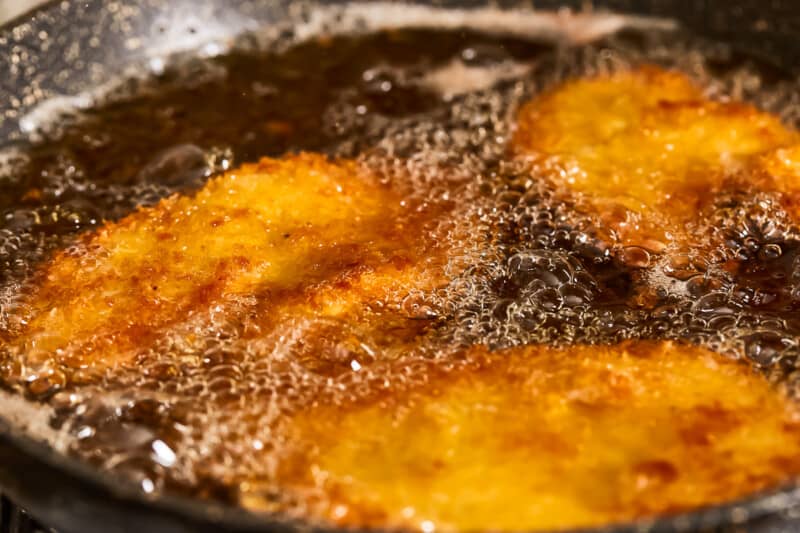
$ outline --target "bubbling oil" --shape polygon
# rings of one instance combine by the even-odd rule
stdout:
[[[571,192],[545,178],[550,169],[506,157],[516,111],[526,100],[568,78],[610,72],[646,62],[683,70],[716,97],[748,100],[796,127],[800,121],[800,96],[792,79],[731,49],[678,34],[626,32],[586,45],[450,30],[405,30],[310,40],[282,52],[236,51],[224,57],[175,65],[145,84],[141,93],[91,108],[9,158],[0,188],[0,332],[8,332],[8,317],[17,313],[26,280],[53,251],[70,245],[75,236],[173,193],[193,191],[209,177],[243,162],[302,149],[359,159],[386,180],[427,201],[451,205],[453,215],[432,230],[431,238],[449,243],[448,283],[434,290],[409,292],[398,305],[405,315],[427,321],[414,349],[392,355],[390,365],[375,347],[387,343],[339,319],[290,320],[257,337],[243,333],[258,328],[247,313],[222,313],[215,321],[190,323],[126,364],[89,377],[3,359],[3,365],[22,365],[23,386],[5,384],[51,413],[51,427],[62,434],[64,451],[137,483],[145,493],[175,492],[246,506],[258,485],[257,509],[306,516],[304,498],[286,492],[275,482],[281,456],[293,445],[278,429],[285,416],[323,399],[340,405],[398,387],[424,387],[431,372],[457,372],[463,364],[458,350],[479,344],[494,349],[531,344],[616,343],[626,339],[675,339],[703,345],[730,356],[752,361],[777,381],[793,384],[800,331],[800,230],[772,195],[730,195],[718,198],[699,233],[707,236],[703,251],[673,254],[633,247],[620,249]],[[333,350],[342,357],[340,366],[312,368],[300,358],[305,335],[326,329],[350,332]],[[446,84],[453,71],[461,75],[458,87]],[[734,260],[737,272],[723,268]],[[245,298],[233,305],[252,306]]]

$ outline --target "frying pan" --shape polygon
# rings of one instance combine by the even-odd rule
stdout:
[[[34,106],[55,95],[76,95],[106,83],[123,72],[135,70],[153,56],[200,49],[206,43],[223,41],[249,31],[270,26],[291,32],[293,22],[319,7],[345,4],[347,0],[311,0],[300,5],[289,0],[56,0],[0,28],[0,148],[25,140],[26,126],[22,119]],[[194,532],[321,531],[334,532],[273,516],[259,516],[220,504],[190,500],[174,496],[147,497],[132,485],[101,473],[25,436],[7,413],[0,413],[0,485],[4,492],[42,521],[64,533],[163,532]],[[448,8],[478,8],[489,4],[509,9],[520,6],[548,10],[562,8],[606,10],[676,19],[684,26],[709,38],[728,42],[750,54],[764,58],[795,75],[800,74],[800,5],[793,0],[610,0],[597,0],[591,5],[582,0],[493,1],[473,0],[420,0],[412,3]],[[800,530],[800,487],[792,485],[738,502],[671,517],[592,530],[598,532],[750,531],[757,533],[786,533]]]

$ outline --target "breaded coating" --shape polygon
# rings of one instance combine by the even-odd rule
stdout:
[[[777,116],[758,110],[746,103],[712,101],[683,74],[652,67],[643,67],[636,70],[588,79],[570,81],[531,101],[520,110],[513,146],[514,152],[552,163],[550,177],[554,182],[582,195],[582,200],[597,212],[622,245],[639,245],[658,250],[671,241],[691,243],[696,237],[686,232],[687,224],[695,223],[701,211],[723,191],[734,189],[769,191],[792,194],[798,189],[794,182],[770,179],[761,158],[770,159],[800,141],[798,133],[783,126]]]
[[[681,511],[732,500],[791,479],[800,472],[800,414],[795,404],[746,365],[717,356],[703,349],[670,343],[638,342],[609,347],[583,346],[560,349],[539,346],[516,348],[491,354],[475,347],[457,371],[431,371],[426,384],[380,392],[352,404],[330,405],[324,402],[292,419],[284,429],[298,445],[283,466],[282,485],[300,493],[317,495],[315,512],[338,525],[470,531],[481,530],[547,530],[604,524]],[[255,498],[248,503],[255,508],[266,503]]]
[[[77,244],[55,256],[37,276],[12,319],[13,329],[7,333],[6,351],[23,354],[28,365],[53,359],[58,367],[97,371],[130,360],[170,333],[192,335],[193,329],[214,321],[236,322],[243,313],[258,313],[260,324],[274,325],[282,305],[294,313],[337,316],[349,312],[362,313],[364,305],[391,296],[399,299],[397,277],[403,295],[413,287],[430,288],[431,281],[418,269],[407,273],[422,252],[430,253],[426,265],[436,260],[431,247],[424,242],[422,229],[436,210],[406,199],[353,162],[330,162],[320,155],[301,155],[280,160],[266,159],[214,179],[194,196],[176,195],[84,236]]]

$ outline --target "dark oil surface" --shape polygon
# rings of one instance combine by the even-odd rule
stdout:
[[[468,63],[533,60],[553,46],[511,38],[495,38],[469,31],[407,30],[384,32],[360,38],[332,37],[303,43],[283,53],[235,52],[216,59],[190,61],[171,67],[143,84],[131,82],[142,95],[103,105],[81,114],[78,120],[66,118],[54,127],[49,139],[25,150],[24,162],[16,165],[0,183],[0,232],[14,233],[25,250],[41,252],[58,244],[55,236],[67,236],[128,214],[135,206],[151,204],[174,191],[187,192],[203,183],[211,174],[240,164],[293,151],[333,151],[345,144],[353,152],[369,127],[443,107],[442,97],[414,82],[427,71],[468,53]],[[2,255],[2,279],[27,271],[14,254]]]

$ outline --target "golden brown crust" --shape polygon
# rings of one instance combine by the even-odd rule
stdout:
[[[168,334],[201,326],[216,317],[235,323],[237,314],[258,312],[262,326],[272,328],[282,315],[339,315],[364,313],[364,304],[388,298],[397,299],[413,287],[428,288],[436,282],[416,267],[419,254],[431,255],[427,264],[435,264],[435,245],[423,239],[425,225],[439,214],[435,208],[406,200],[353,162],[330,162],[321,156],[305,154],[280,160],[266,159],[212,180],[194,196],[173,196],[83,237],[75,246],[56,255],[41,271],[20,308],[26,312],[15,314],[6,349],[25,356],[28,365],[51,361],[64,368],[97,371],[133,359]]]
[[[282,466],[282,486],[306,494],[316,494],[315,512],[339,525],[383,527],[387,525],[423,528],[426,521],[444,530],[527,530],[591,526],[686,510],[734,499],[790,480],[800,472],[800,413],[792,402],[747,366],[715,355],[703,349],[670,343],[639,342],[610,347],[526,347],[491,353],[476,347],[456,370],[444,371],[431,365],[425,385],[393,388],[345,405],[330,405],[324,399],[283,426],[296,446]],[[247,501],[256,508],[260,507],[256,483]]]
[[[553,182],[579,195],[584,207],[597,214],[620,244],[642,246],[657,251],[672,243],[695,244],[699,238],[690,231],[704,208],[725,190],[760,191],[794,194],[798,186],[786,180],[768,179],[761,162],[800,142],[798,134],[782,125],[777,117],[744,103],[710,101],[685,75],[652,67],[594,78],[570,81],[528,103],[519,113],[513,149],[518,155],[550,160],[555,170],[549,173]]]

